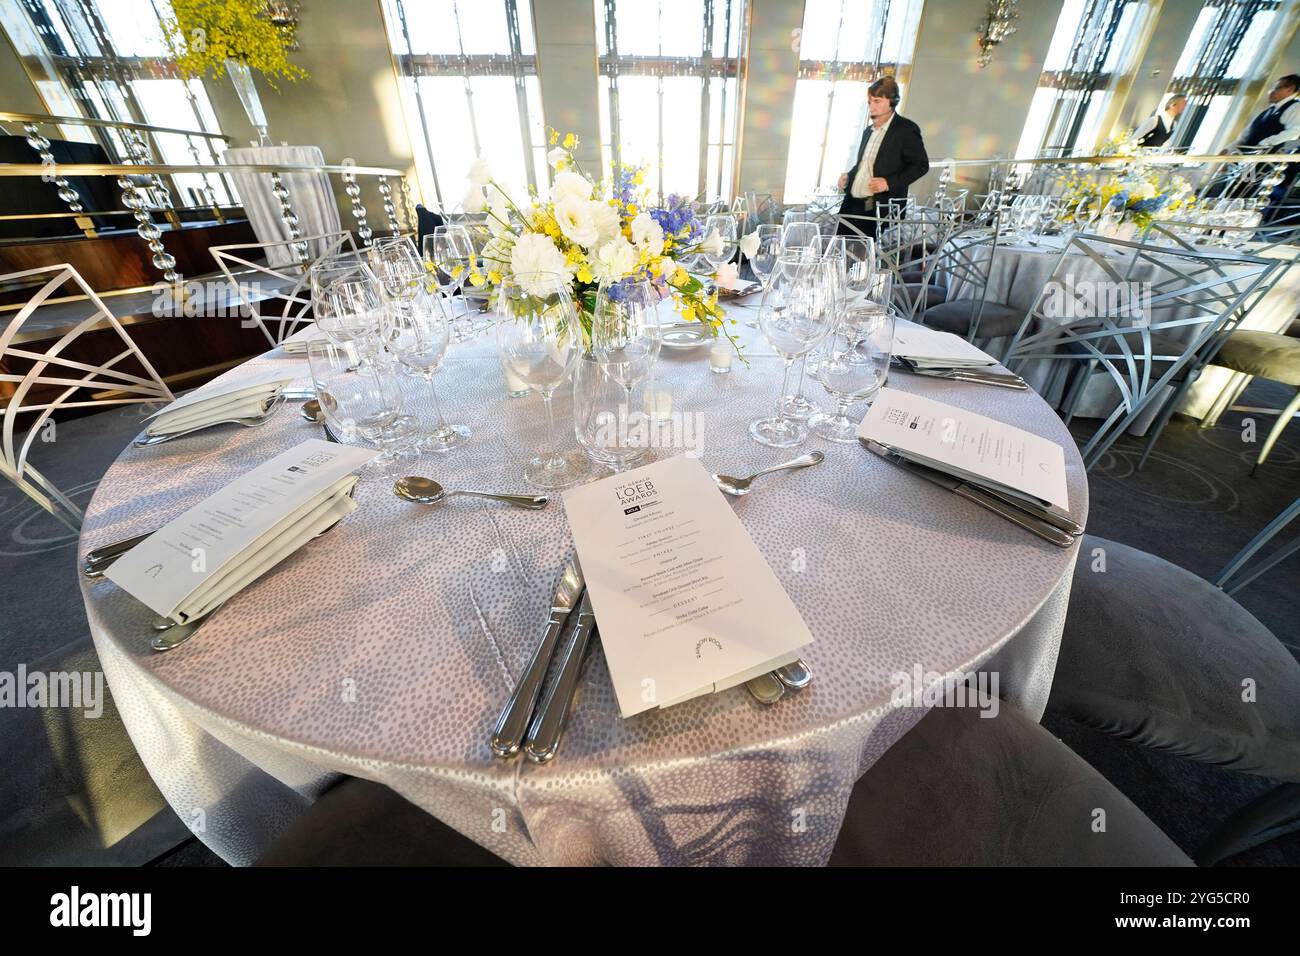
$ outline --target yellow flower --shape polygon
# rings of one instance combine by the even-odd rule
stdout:
[[[579,281],[584,283],[588,283],[592,282],[594,277],[588,265],[584,263],[579,269],[576,276]]]
[[[471,274],[469,278],[471,285],[478,287],[482,286],[485,282],[485,278],[481,272],[474,270]]]
[[[562,145],[567,151],[572,149],[577,145],[577,140],[574,134],[571,132],[565,135]]]
[[[689,281],[689,277],[684,267],[678,266],[670,281],[674,285],[682,285]]]
[[[549,144],[553,146],[557,144],[559,139],[559,134],[558,130],[552,129],[550,131]]]
[[[638,214],[638,207],[633,203],[629,203],[627,207],[627,213],[629,217],[635,218]]]
[[[465,267],[461,265],[457,265],[452,268],[450,272],[452,278],[459,278],[464,271],[465,271]]]
[[[683,320],[687,322],[693,321],[695,318],[695,310],[690,304],[684,304],[680,310],[680,314]]]
[[[502,281],[502,275],[497,271],[493,270],[488,272],[488,281],[495,285],[499,285]]]

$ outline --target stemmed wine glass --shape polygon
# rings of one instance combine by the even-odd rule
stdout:
[[[760,327],[769,344],[782,357],[785,366],[781,394],[785,394],[794,360],[807,354],[827,335],[835,322],[830,261],[819,259],[811,260],[794,253],[780,257],[760,309]],[[776,417],[757,420],[750,425],[750,434],[757,442],[774,447],[792,447],[806,440],[808,429],[803,423],[791,418],[782,410]]]
[[[555,489],[572,485],[587,472],[588,465],[581,451],[560,452],[551,400],[555,391],[568,377],[583,348],[583,336],[575,307],[563,277],[554,273],[535,272],[509,275],[502,282],[496,304],[498,350],[506,370],[542,396],[548,419],[549,449],[527,463],[524,472],[526,478],[539,487]]]
[[[823,386],[838,402],[834,415],[821,412],[809,419],[809,428],[818,436],[838,443],[854,443],[857,439],[858,423],[847,415],[852,403],[872,397],[886,381],[892,352],[894,318],[887,308],[881,308],[869,302],[865,308],[853,310],[827,340],[824,354],[818,366],[818,377]]]
[[[738,235],[738,227],[736,217],[730,213],[710,215],[706,218],[704,228],[706,237],[716,232],[722,241],[722,251],[718,253],[707,253],[703,255],[705,262],[711,267],[711,271],[715,272],[734,257]]]
[[[781,253],[793,252],[814,247],[820,233],[820,227],[816,222],[798,221],[786,223],[782,228],[781,235]]]
[[[827,266],[827,289],[835,323],[843,315],[847,302],[847,254],[844,237],[818,237],[811,248],[799,250],[799,254],[807,261],[821,262]],[[796,389],[792,394],[783,395],[777,406],[778,413],[788,418],[804,421],[820,411],[818,405],[804,395],[803,390],[806,373],[817,373],[818,352],[815,347],[799,359],[799,372]],[[829,250],[822,254],[818,251],[822,249]]]
[[[365,261],[355,256],[341,256],[315,263],[310,272],[313,312],[317,327],[331,340],[341,345],[372,338],[377,330],[380,310],[376,277]],[[334,289],[345,285],[349,288],[336,296]],[[369,286],[373,293],[373,299],[365,293],[364,286]]]
[[[366,470],[390,478],[399,457],[391,446],[390,429],[401,413],[401,391],[396,380],[381,367],[361,360],[356,343],[341,344],[325,339],[311,339],[307,346],[308,363],[317,398],[327,422],[345,436],[370,441],[380,449],[380,454],[367,463]]]
[[[448,424],[444,417],[434,382],[434,375],[442,363],[449,342],[450,324],[444,299],[420,287],[412,299],[399,309],[389,309],[385,339],[386,345],[403,365],[419,373],[426,383],[433,406],[436,421],[424,440],[419,443],[420,450],[446,452],[463,444],[471,435],[470,427],[462,424]]]
[[[756,229],[758,243],[753,255],[749,260],[751,269],[760,283],[761,290],[765,291],[771,274],[781,250],[781,226],[776,224],[760,224]],[[756,314],[752,313],[746,316],[745,325],[756,329],[758,325]]]
[[[433,234],[424,238],[424,259],[432,265],[430,271],[439,287],[448,297],[448,304],[454,312],[454,305],[451,297],[461,293],[475,258],[474,246],[467,227],[463,225],[445,225],[435,227]],[[472,338],[475,333],[467,315],[468,305],[462,301],[465,312],[455,316],[451,332],[451,341],[459,342]]]
[[[593,317],[592,332],[593,351],[609,376],[622,386],[630,403],[632,388],[649,375],[660,352],[660,329],[657,310],[658,301],[648,280],[626,278],[617,281],[603,280],[598,289]]]

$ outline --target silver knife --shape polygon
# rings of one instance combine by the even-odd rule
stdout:
[[[584,579],[576,553],[563,571],[557,584],[546,629],[525,673],[518,683],[498,719],[490,739],[490,745],[494,754],[504,758],[513,756],[519,751],[535,708],[560,635],[573,608],[584,592]]]
[[[994,372],[976,368],[940,367],[920,367],[912,361],[901,356],[894,356],[896,366],[910,373],[922,376],[972,382],[1027,391],[1029,387],[1022,377],[1011,373]]]
[[[1057,506],[1038,498],[1016,495],[974,481],[966,480],[966,484],[1013,507],[1027,512],[1033,516],[1073,536],[1077,537],[1083,534],[1084,528],[1065,512]],[[920,467],[930,467],[923,463],[910,461],[905,453],[893,446],[880,442],[872,441],[891,456],[906,460]]]
[[[597,621],[591,609],[590,594],[584,594],[578,613],[577,621],[568,641],[559,675],[550,687],[529,729],[525,749],[530,760],[541,764],[551,760],[556,754],[581,673],[583,660]]]
[[[1019,508],[989,494],[983,489],[940,471],[908,460],[894,453],[885,450],[883,446],[863,439],[864,443],[874,452],[917,476],[924,478],[977,504],[1059,547],[1070,547],[1077,540],[1074,536]]]
[[[130,550],[150,536],[154,532],[151,531],[93,549],[86,554],[83,565],[83,574],[89,577],[97,577],[102,576],[104,570],[113,563],[116,559]]]

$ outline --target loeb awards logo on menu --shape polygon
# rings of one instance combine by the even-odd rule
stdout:
[[[657,493],[652,480],[644,479],[620,485],[614,489],[618,503],[623,507],[624,516],[639,512],[644,504],[657,497]]]

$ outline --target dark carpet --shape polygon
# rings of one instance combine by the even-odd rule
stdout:
[[[135,752],[110,699],[97,719],[67,710],[0,708],[0,863],[30,864],[202,866],[225,865],[192,836],[158,793]],[[1247,476],[1259,445],[1243,441],[1243,418],[1255,416],[1257,441],[1271,428],[1271,417],[1228,413],[1214,430],[1176,419],[1169,425],[1144,471],[1134,470],[1141,442],[1125,437],[1091,477],[1090,532],[1147,550],[1211,579],[1256,532],[1300,493],[1300,424],[1291,426],[1255,479]],[[98,669],[78,589],[74,536],[5,482],[0,486],[0,671]],[[1062,721],[1048,719],[1043,723],[1131,798],[1187,852],[1192,853],[1216,824],[1272,785],[1271,781],[1156,753]],[[145,409],[128,407],[58,425],[56,442],[35,447],[32,460],[64,491],[83,504],[116,455],[140,430]],[[1300,624],[1294,611],[1300,563],[1299,554],[1241,591],[1237,599],[1300,656]],[[1300,865],[1300,834],[1293,833],[1226,862],[1230,865]],[[1286,403],[1288,389],[1258,382],[1243,396],[1243,404],[1278,407]],[[1300,525],[1274,543],[1278,547],[1300,534]],[[1086,437],[1088,422],[1078,422],[1075,437]]]

